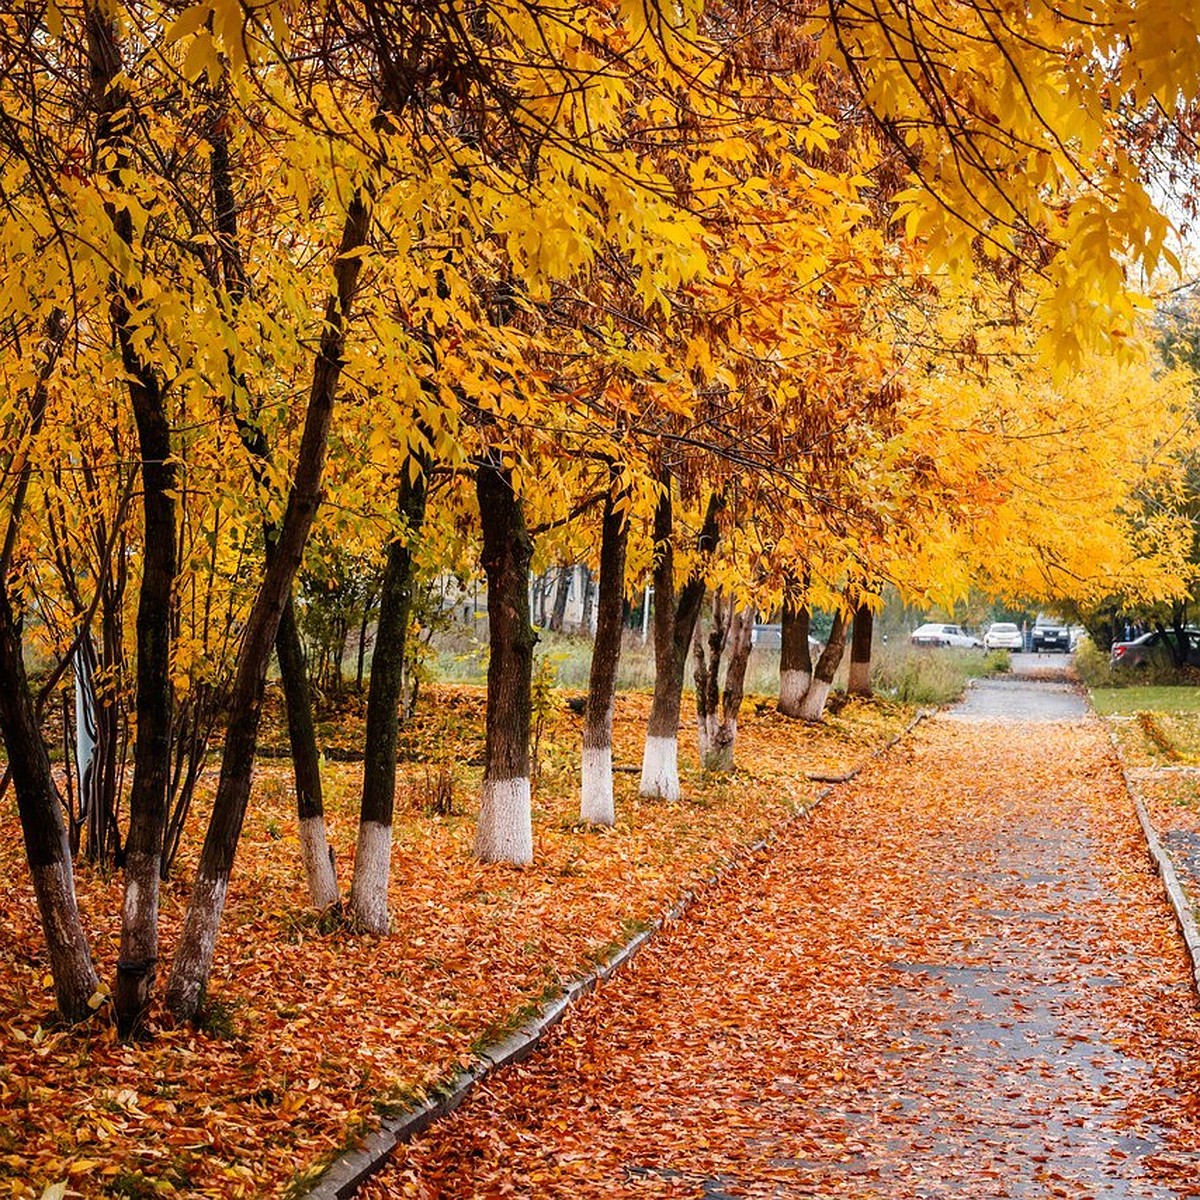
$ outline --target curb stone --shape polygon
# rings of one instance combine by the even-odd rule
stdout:
[[[1149,856],[1161,879],[1191,960],[1193,980],[1196,989],[1200,993],[1200,929],[1195,908],[1169,854],[1164,847],[1154,827],[1148,811],[1135,786],[1126,767],[1114,730],[1108,725],[1109,738],[1118,761],[1124,786],[1131,799],[1145,839]]]
[[[829,782],[812,801],[800,807],[755,842],[737,850],[694,888],[687,890],[667,912],[637,934],[585,976],[568,985],[561,996],[546,1003],[535,1016],[508,1035],[486,1048],[471,1066],[454,1073],[435,1086],[425,1100],[395,1116],[383,1118],[378,1129],[364,1136],[359,1145],[337,1158],[312,1187],[303,1194],[303,1200],[349,1200],[363,1183],[385,1165],[398,1145],[410,1141],[459,1107],[475,1088],[501,1068],[528,1057],[569,1010],[604,981],[631,962],[650,941],[667,926],[680,920],[697,900],[748,859],[764,851],[795,823],[808,817],[838,785],[853,780],[866,765],[884,755],[938,710],[921,708],[907,726],[853,770],[835,777],[808,776],[810,781]]]

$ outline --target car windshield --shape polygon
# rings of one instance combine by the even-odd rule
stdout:
[[[1017,626],[1012,623],[996,623],[991,626],[992,632],[1001,633],[1013,633],[1017,632]]]

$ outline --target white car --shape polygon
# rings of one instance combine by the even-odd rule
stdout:
[[[979,639],[966,633],[960,626],[954,624],[926,623],[912,633],[910,640],[914,646],[939,647],[979,648],[983,645]]]
[[[1022,650],[1024,643],[1024,636],[1017,624],[1006,622],[996,622],[991,625],[984,636],[984,647],[989,650],[997,649]]]

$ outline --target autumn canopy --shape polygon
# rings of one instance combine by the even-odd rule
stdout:
[[[1172,4],[722,4],[443,2],[96,3],[11,4],[0,17],[0,522],[0,724],[60,1013],[75,1022],[111,1000],[122,1035],[138,1031],[154,1003],[187,1020],[202,1006],[249,799],[268,669],[286,692],[303,870],[317,910],[342,905],[351,929],[387,933],[399,709],[416,580],[473,576],[486,585],[490,643],[486,745],[474,853],[483,861],[531,861],[532,564],[587,563],[600,579],[581,765],[581,819],[613,824],[613,697],[625,602],[653,584],[656,676],[640,771],[641,794],[677,800],[681,692],[694,663],[702,759],[715,770],[730,768],[754,614],[784,614],[780,710],[819,720],[837,657],[812,663],[803,631],[811,609],[835,613],[829,644],[840,655],[852,615],[876,611],[886,585],[916,605],[951,604],[971,588],[1044,602],[1185,598],[1193,555],[1188,464],[1195,447],[1191,374],[1155,356],[1152,294],[1180,286],[1179,240],[1158,197],[1193,173],[1198,32]],[[333,590],[360,561],[381,563],[353,878],[343,895],[327,845],[296,585]],[[95,755],[89,794],[67,797],[40,730],[49,708],[74,676],[90,679]],[[159,945],[159,900],[207,753],[220,746],[220,772],[178,940]],[[80,849],[124,878],[116,981],[99,978],[72,880]]]

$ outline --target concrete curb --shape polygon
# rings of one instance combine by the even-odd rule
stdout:
[[[1133,805],[1145,839],[1149,856],[1162,881],[1192,963],[1193,982],[1200,993],[1200,929],[1195,908],[1169,854],[1163,845],[1152,823],[1149,813],[1134,784],[1125,765],[1115,733],[1105,718],[1098,718],[1106,721],[1110,740],[1119,764],[1124,785]]]
[[[696,887],[685,892],[671,909],[633,937],[587,975],[569,985],[559,997],[546,1003],[534,1017],[504,1038],[485,1049],[475,1064],[444,1079],[423,1102],[393,1117],[384,1118],[378,1130],[364,1136],[359,1146],[341,1155],[304,1195],[304,1200],[348,1200],[367,1179],[383,1167],[397,1146],[414,1138],[459,1107],[472,1091],[500,1068],[528,1057],[565,1014],[602,982],[629,963],[662,929],[682,918],[700,898],[756,854],[763,852],[798,821],[807,819],[839,783],[852,781],[866,765],[880,758],[915,730],[922,721],[936,714],[936,709],[919,709],[911,723],[849,773],[834,778],[816,797],[753,843],[739,849]]]

